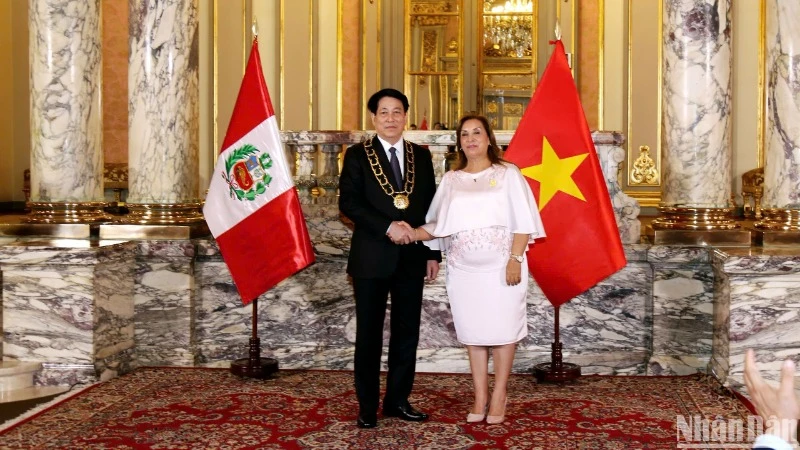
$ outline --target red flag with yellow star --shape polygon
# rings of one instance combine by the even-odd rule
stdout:
[[[557,307],[587,290],[626,265],[626,260],[605,180],[567,60],[563,45],[559,40],[541,79],[510,143],[504,157],[518,166],[527,180],[537,200],[547,237],[533,245],[528,252],[529,270],[550,302]]]

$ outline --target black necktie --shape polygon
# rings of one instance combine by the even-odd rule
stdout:
[[[402,190],[402,185],[403,179],[398,159],[396,154],[396,150],[393,146],[389,149],[390,151],[390,164],[395,180],[394,187],[399,190]]]

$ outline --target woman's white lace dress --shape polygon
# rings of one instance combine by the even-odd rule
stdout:
[[[529,244],[545,235],[538,209],[530,189],[518,168],[510,164],[496,164],[481,172],[473,175],[462,171],[452,171],[445,174],[429,209],[423,228],[437,239],[425,242],[430,248],[446,251],[446,285],[458,341],[467,345],[495,346],[518,342],[527,335],[526,297],[528,285],[527,258],[522,265],[522,281],[515,286],[506,285],[506,270],[514,233],[530,234]]]

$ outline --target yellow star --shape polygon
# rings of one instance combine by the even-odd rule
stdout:
[[[527,167],[521,170],[524,175],[540,182],[540,195],[538,201],[539,210],[542,210],[558,191],[563,192],[581,200],[586,201],[583,195],[571,176],[589,154],[587,153],[560,159],[548,141],[546,137],[543,137],[542,156],[542,161],[540,165]]]

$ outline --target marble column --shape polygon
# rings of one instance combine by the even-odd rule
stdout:
[[[712,215],[715,221],[721,220],[719,215],[727,215],[731,199],[731,106],[732,94],[731,75],[732,69],[731,48],[730,0],[664,0],[663,5],[663,64],[662,195],[662,211],[668,218],[657,221],[655,227],[680,228],[681,218],[670,217],[670,213],[690,209]],[[710,223],[701,217],[700,222]],[[702,229],[714,229],[712,225]]]
[[[30,41],[29,52],[31,92],[31,191],[32,211],[27,221],[35,223],[86,223],[109,219],[103,212],[103,167],[101,109],[100,105],[101,79],[101,41],[100,0],[29,0]]]
[[[198,0],[129,0],[130,22],[129,97],[129,189],[128,202],[131,213],[124,222],[145,223],[180,223],[201,221],[198,185],[198,97]]]
[[[794,23],[797,16],[800,12],[800,5],[795,2],[766,0],[766,45],[767,113],[764,179],[763,211],[765,220],[756,225],[760,228],[800,230],[798,219],[800,215],[800,131],[795,125],[800,119],[800,72],[796,60],[800,54],[800,31]]]

